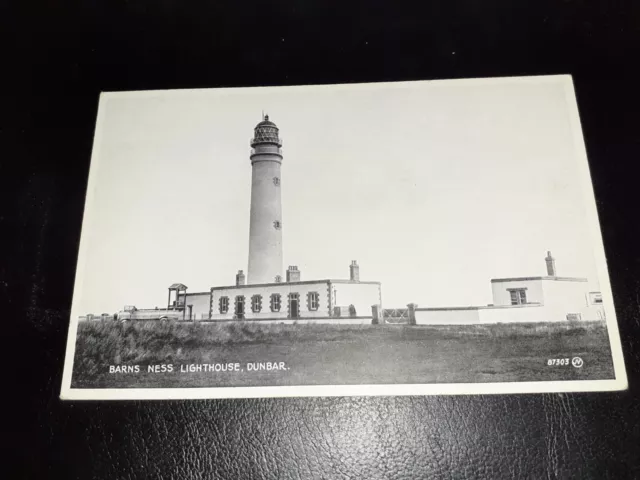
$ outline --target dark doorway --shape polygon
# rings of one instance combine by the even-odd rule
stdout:
[[[245,300],[244,296],[237,296],[235,299],[235,318],[238,319],[244,319],[245,317]]]
[[[297,293],[293,293],[289,294],[289,318],[299,318],[299,294]]]

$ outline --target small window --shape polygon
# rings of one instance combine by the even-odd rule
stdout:
[[[318,292],[309,292],[307,295],[308,305],[308,309],[311,311],[317,311],[319,307],[319,296]]]
[[[274,221],[274,228],[276,229],[280,229],[281,227],[281,222],[279,221]]]
[[[260,295],[253,295],[251,299],[251,304],[252,312],[257,313],[261,311],[262,307],[262,296]]]
[[[273,180],[273,182],[275,186],[279,186],[280,185],[280,181],[279,177],[274,177]]]
[[[593,304],[601,304],[603,303],[602,294],[599,292],[592,292],[588,295],[590,295],[592,305]]]
[[[271,311],[274,312],[279,312],[281,309],[281,295],[279,294],[272,294],[270,298],[270,303]]]
[[[222,314],[227,313],[229,309],[229,298],[226,296],[221,296],[219,300],[219,312]]]
[[[526,292],[525,290],[519,290],[519,298],[520,304],[525,304],[527,303]]]
[[[511,305],[522,305],[527,303],[526,293],[526,289],[512,289],[508,291],[510,292]]]

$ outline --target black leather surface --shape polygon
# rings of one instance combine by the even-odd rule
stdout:
[[[218,2],[151,2],[109,0],[86,2],[24,2],[0,5],[2,107],[0,113],[3,257],[0,274],[0,298],[3,303],[3,452],[8,457],[0,466],[9,478],[379,478],[390,479],[413,478],[640,478],[640,342],[640,270],[636,163],[640,158],[640,101],[637,62],[640,57],[640,9],[631,2],[526,1],[432,2],[416,6],[378,2],[239,2],[234,6]],[[626,393],[405,398],[337,398],[207,401],[62,403],[58,398],[84,198],[99,90],[116,90],[400,80],[536,74],[573,73],[596,192],[631,386]]]

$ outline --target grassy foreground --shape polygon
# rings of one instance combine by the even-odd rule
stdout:
[[[425,326],[323,325],[292,325],[245,323],[204,324],[143,322],[124,324],[110,321],[82,322],[78,328],[72,388],[136,388],[353,384],[452,383],[604,379],[614,378],[606,327],[600,323],[521,324]],[[214,371],[213,364],[239,363],[239,370]],[[279,369],[251,369],[256,363],[278,364]],[[189,365],[206,364],[210,371],[189,371]],[[585,364],[580,368],[572,367],[571,358],[580,356]],[[568,365],[548,365],[549,359],[568,359]]]

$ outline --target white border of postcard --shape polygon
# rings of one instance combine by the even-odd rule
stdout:
[[[453,83],[473,86],[508,84],[519,82],[525,83],[560,82],[564,83],[575,148],[575,159],[584,189],[584,199],[603,301],[614,369],[616,379],[524,382],[362,385],[267,386],[251,387],[146,388],[106,389],[71,388],[71,381],[79,313],[72,307],[67,343],[60,398],[64,400],[125,400],[235,398],[359,396],[449,395],[535,393],[613,391],[627,390],[628,386],[617,319],[615,311],[599,221],[572,77],[568,75],[550,75],[546,76],[509,77],[399,82],[279,87],[262,87],[215,89],[232,93],[246,93],[267,88],[299,90],[312,89],[354,89],[401,88],[418,83]],[[87,234],[90,230],[94,188],[98,167],[104,109],[101,101],[98,111],[82,229],[74,291],[74,299],[82,295],[84,265],[87,258]],[[141,97],[159,94],[155,91],[105,92],[100,97]],[[162,94],[178,96],[209,89],[184,89],[180,90],[165,90]]]

